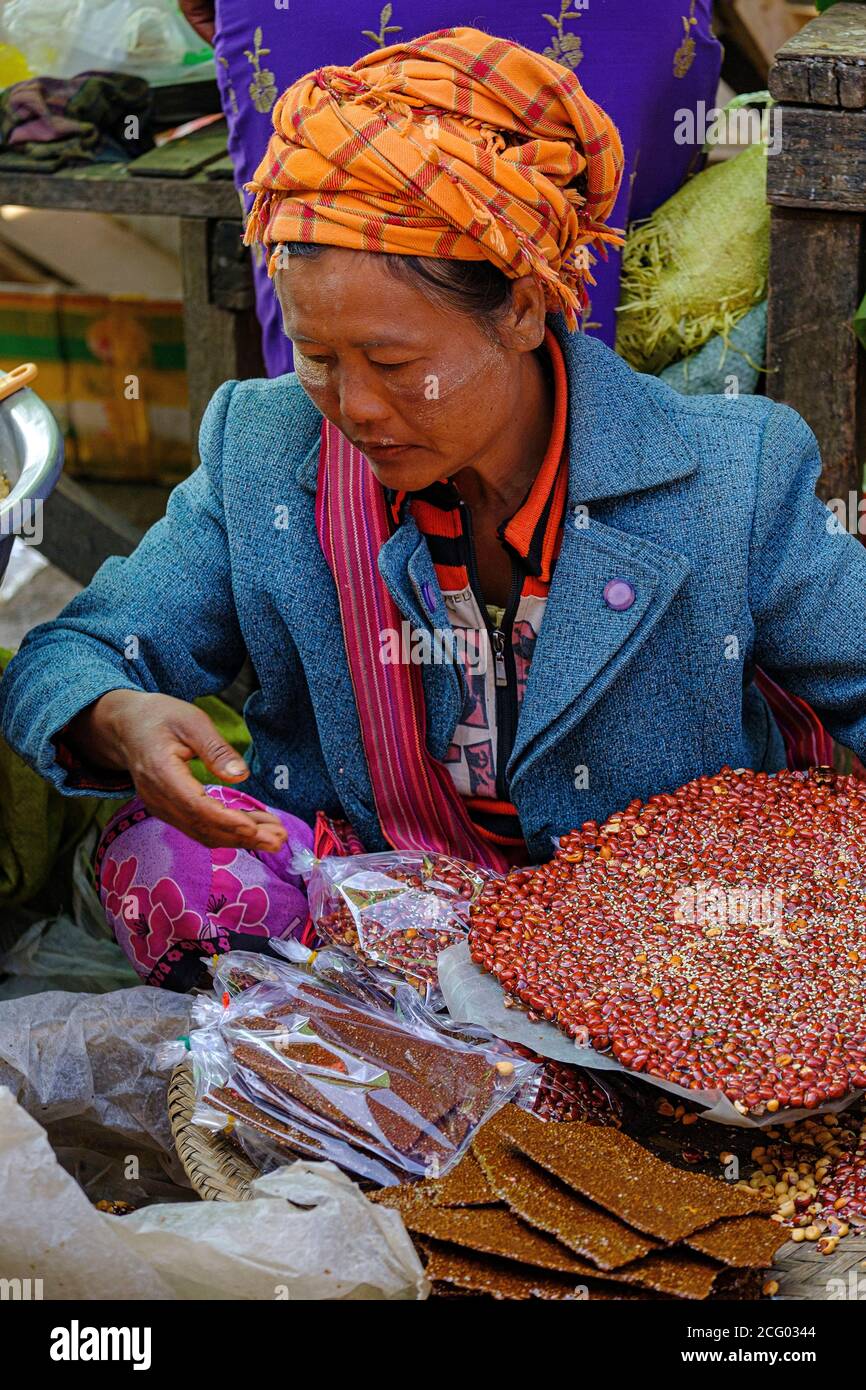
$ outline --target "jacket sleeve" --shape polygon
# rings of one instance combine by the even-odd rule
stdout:
[[[61,753],[53,739],[79,711],[110,690],[121,688],[168,694],[187,700],[221,691],[237,676],[246,654],[234,602],[222,498],[221,463],[223,432],[235,382],[227,382],[217,391],[206,411],[200,431],[201,465],[170,495],[166,515],[149,530],[131,556],[109,558],[90,583],[53,621],[36,626],[27,636],[0,681],[0,732],[26,762],[65,794],[131,794],[134,789],[124,778],[79,767]]]
[[[834,738],[866,760],[866,545],[847,531],[838,518],[815,494],[815,485],[822,466],[816,437],[799,415],[785,405],[771,408],[764,431],[752,533],[749,578],[750,606],[756,630],[755,659],[780,685],[809,702]]]

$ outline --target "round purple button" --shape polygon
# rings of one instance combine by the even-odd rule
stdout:
[[[634,587],[628,580],[621,578],[615,578],[608,581],[603,591],[603,598],[608,607],[615,611],[624,611],[631,607],[635,601],[636,595]]]

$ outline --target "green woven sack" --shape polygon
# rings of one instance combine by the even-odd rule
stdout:
[[[726,339],[734,325],[767,294],[769,247],[769,209],[766,197],[766,146],[759,143],[695,176],[649,218],[630,229],[624,250],[616,349],[636,370],[657,373],[675,360],[697,350],[716,334]]]

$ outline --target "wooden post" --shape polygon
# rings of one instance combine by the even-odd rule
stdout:
[[[861,491],[866,454],[866,357],[850,323],[866,291],[866,4],[838,4],[809,24],[779,51],[770,74],[770,91],[778,103],[773,118],[781,121],[781,148],[768,159],[768,197],[772,206],[768,317],[768,395],[797,409],[813,429],[821,447],[824,466],[818,489],[822,497],[847,499],[849,491]]]
[[[236,261],[229,253],[231,240],[226,233],[226,223],[196,218],[182,218],[181,223],[181,254],[184,302],[184,325],[192,450],[197,461],[197,437],[202,416],[210,398],[224,381],[264,375],[261,348],[261,334],[254,310],[249,255],[240,243],[240,223],[236,230]]]

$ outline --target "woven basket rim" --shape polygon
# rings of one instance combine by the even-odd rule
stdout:
[[[184,1061],[174,1068],[169,1082],[167,1100],[169,1120],[176,1149],[185,1172],[194,1190],[204,1200],[238,1201],[251,1199],[250,1182],[259,1175],[256,1166],[232,1145],[223,1134],[192,1123],[192,1115],[195,1103],[195,1091],[192,1067]]]

